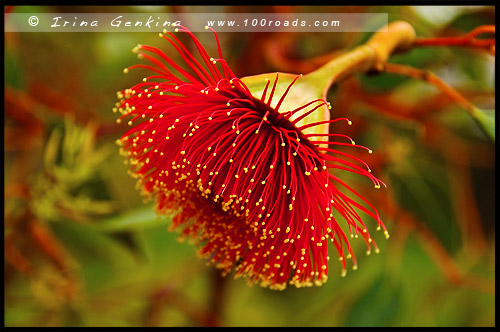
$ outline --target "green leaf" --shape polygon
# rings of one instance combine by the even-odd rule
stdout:
[[[488,138],[495,142],[495,110],[487,110],[475,108],[474,112],[470,113],[473,118]]]
[[[148,205],[148,206],[125,213],[102,221],[96,224],[99,230],[110,232],[123,231],[133,231],[142,230],[158,226],[159,225],[168,225],[171,219],[170,217],[166,218],[161,218],[156,215],[152,206]]]

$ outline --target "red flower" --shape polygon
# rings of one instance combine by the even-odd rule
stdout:
[[[124,70],[141,67],[154,71],[157,75],[144,78],[143,82],[119,93],[117,108],[123,115],[119,118],[132,117],[128,123],[133,127],[121,137],[122,150],[132,165],[132,175],[138,177],[144,195],[155,199],[158,214],[175,214],[171,228],[182,228],[182,236],[194,239],[200,248],[199,253],[226,273],[235,270],[235,277],[245,276],[251,284],[256,283],[276,289],[284,289],[288,282],[298,287],[322,284],[328,278],[328,241],[333,242],[343,266],[342,275],[346,273],[346,259],[352,258],[354,270],[357,266],[348,238],[337,222],[346,219],[351,237],[362,235],[370,251],[371,245],[378,251],[358,212],[362,211],[373,218],[385,229],[375,208],[337,176],[337,170],[345,170],[366,176],[379,188],[382,182],[375,178],[366,164],[358,158],[330,148],[328,144],[351,145],[352,140],[348,143],[315,141],[313,136],[345,136],[338,134],[306,134],[303,129],[347,119],[328,120],[300,125],[307,116],[319,108],[329,104],[323,100],[314,100],[293,110],[281,112],[280,107],[290,88],[300,76],[295,78],[274,108],[270,106],[278,79],[278,73],[273,84],[268,80],[261,98],[255,98],[247,87],[231,70],[222,57],[217,35],[218,59],[211,58],[194,35],[182,26],[175,30],[187,32],[198,49],[201,64],[171,32],[160,33],[181,55],[187,67],[183,68],[157,48],[140,45],[133,50],[154,65],[135,65]],[[343,193],[340,188],[346,189],[366,203],[369,208]]]

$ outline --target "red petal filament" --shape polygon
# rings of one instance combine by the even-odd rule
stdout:
[[[321,99],[312,101],[282,115],[277,111],[299,75],[288,87],[274,108],[270,106],[278,80],[278,73],[268,96],[269,80],[260,99],[253,97],[247,86],[235,76],[222,57],[219,41],[215,34],[220,59],[211,58],[193,34],[182,26],[177,30],[187,33],[195,45],[198,53],[195,58],[170,31],[162,34],[181,56],[186,66],[182,67],[161,51],[153,47],[139,45],[135,50],[152,65],[136,65],[129,68],[147,68],[158,74],[144,79],[142,83],[120,92],[117,108],[122,114],[120,120],[128,118],[131,128],[121,137],[122,153],[129,158],[132,176],[136,177],[144,195],[155,200],[157,213],[173,215],[172,229],[181,229],[181,237],[194,239],[198,245],[200,254],[226,273],[234,271],[236,277],[246,277],[250,284],[256,283],[276,289],[283,289],[288,284],[303,286],[319,285],[326,281],[328,272],[328,240],[334,244],[345,273],[347,259],[352,259],[354,268],[358,266],[347,236],[338,223],[341,218],[346,220],[351,237],[361,235],[370,249],[372,245],[378,250],[361,217],[359,211],[373,218],[386,230],[375,208],[338,177],[340,170],[367,176],[378,187],[384,183],[373,176],[365,162],[344,152],[331,149],[331,145],[343,145],[370,150],[355,144],[350,137],[340,134],[304,134],[301,129],[346,119],[321,121],[297,127],[297,123],[328,102]],[[315,141],[309,138],[323,135],[348,139],[350,143]],[[294,120],[290,116],[303,109],[309,110]],[[354,194],[358,200],[353,199],[344,192]]]

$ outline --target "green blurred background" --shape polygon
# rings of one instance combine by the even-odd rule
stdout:
[[[375,150],[367,161],[374,173],[388,185],[387,189],[374,190],[367,179],[349,179],[378,209],[392,236],[389,240],[375,231],[376,225],[367,222],[382,253],[366,257],[361,243],[353,242],[360,268],[341,279],[339,261],[330,260],[329,280],[324,286],[278,291],[247,285],[243,279],[222,278],[217,270],[198,258],[192,245],[176,241],[176,233],[167,232],[169,217],[156,218],[151,203],[144,203],[114,142],[125,132],[127,125],[118,125],[113,111],[117,92],[140,82],[145,73],[138,69],[123,76],[122,69],[140,61],[130,51],[138,43],[171,50],[154,33],[5,33],[4,218],[5,326],[455,326],[495,326],[495,236],[494,144],[465,111],[434,87],[416,79],[390,74],[356,75],[332,87],[328,99],[332,104],[332,117],[350,117],[354,126],[336,126],[337,132],[349,135],[359,143]],[[227,33],[219,34],[224,56],[239,77],[277,71],[305,74],[366,40],[372,33]],[[370,7],[245,6],[213,7],[151,6],[83,7],[18,7],[4,7],[8,13],[159,12],[389,12],[389,21],[404,20],[413,25],[420,37],[460,36],[480,25],[494,24],[494,6],[440,7]],[[490,119],[494,119],[494,56],[484,51],[449,47],[422,47],[391,57],[389,61],[432,71],[484,112]],[[198,35],[210,54],[217,54],[212,35],[202,33]]]

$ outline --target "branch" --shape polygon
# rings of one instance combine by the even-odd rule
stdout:
[[[484,49],[493,54],[495,54],[495,38],[485,39],[477,39],[475,38],[481,34],[495,34],[495,26],[491,25],[484,25],[476,28],[463,36],[453,37],[425,38],[416,38],[414,45],[417,46],[457,46],[475,48]]]
[[[433,73],[427,70],[423,70],[411,67],[412,66],[386,63],[384,68],[386,72],[391,73],[408,76],[426,81],[428,83],[433,85],[455,102],[464,108],[472,115],[475,111],[476,107],[472,104],[465,98],[463,96]]]
[[[385,63],[385,71],[391,73],[399,74],[408,76],[423,80],[435,86],[451,99],[464,108],[469,114],[486,136],[494,142],[495,141],[494,132],[493,133],[488,129],[488,125],[484,119],[484,116],[478,108],[472,104],[458,92],[430,71],[417,69],[410,66],[397,64]]]
[[[403,21],[395,21],[380,29],[370,38],[368,42],[344,54],[337,57],[318,69],[305,76],[322,81],[327,81],[325,88],[325,94],[331,85],[347,77],[359,72],[382,71],[385,63],[391,54],[401,51],[405,51],[411,48],[414,43],[416,36],[415,31],[411,25]]]

